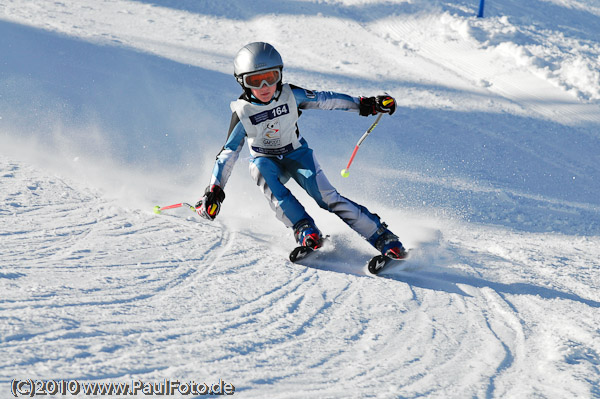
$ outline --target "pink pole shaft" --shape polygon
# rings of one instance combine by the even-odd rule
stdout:
[[[347,166],[346,169],[347,170],[349,169],[351,164],[352,164],[353,160],[356,155],[357,152],[359,148],[359,145],[356,145],[351,156]]]
[[[168,205],[170,206],[165,206],[159,209],[160,211],[170,209],[178,208],[183,206],[185,204],[183,203],[177,203],[179,204]]]

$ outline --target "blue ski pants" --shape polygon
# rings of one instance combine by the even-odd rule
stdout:
[[[340,195],[327,179],[313,153],[304,139],[301,139],[302,146],[290,153],[279,157],[256,157],[250,160],[250,171],[253,178],[265,195],[276,215],[286,226],[291,227],[305,218],[315,224],[313,219],[301,204],[285,185],[291,177],[315,200],[320,207],[334,213],[353,229],[366,239],[371,238],[380,228],[382,224],[378,216],[372,213],[366,208]]]

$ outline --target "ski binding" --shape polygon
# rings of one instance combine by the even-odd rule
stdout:
[[[320,243],[316,247],[308,246],[298,246],[293,249],[290,253],[289,257],[290,261],[294,263],[306,257],[317,250],[321,248],[326,240],[327,240],[329,236],[322,237]]]
[[[398,259],[389,257],[385,255],[377,255],[372,258],[368,263],[367,268],[370,273],[376,275],[378,274],[389,265],[397,262],[401,262],[405,261],[408,257],[408,252],[407,250],[405,257]]]

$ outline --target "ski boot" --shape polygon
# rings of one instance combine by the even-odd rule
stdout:
[[[376,255],[368,262],[367,267],[370,273],[375,275],[382,271],[385,267],[394,261],[402,261],[408,257],[408,253],[403,246],[396,235],[387,229],[387,226],[384,222],[377,231],[369,240],[369,241],[376,249],[380,251],[381,255]]]
[[[297,223],[294,227],[294,235],[299,246],[293,249],[289,256],[290,261],[293,262],[299,261],[319,248],[322,247],[325,240],[321,233],[311,221],[305,219]]]
[[[297,223],[294,227],[294,236],[297,242],[300,246],[307,247],[314,249],[321,247],[323,243],[323,238],[320,231],[318,229],[311,221],[305,219]]]
[[[406,258],[408,254],[397,236],[390,231],[385,223],[382,223],[380,228],[369,241],[382,255],[397,260]]]

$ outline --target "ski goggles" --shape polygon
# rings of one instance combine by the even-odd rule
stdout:
[[[244,86],[251,89],[259,89],[265,84],[270,87],[280,82],[281,78],[281,72],[279,68],[271,69],[243,75],[243,80]]]

